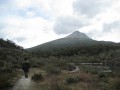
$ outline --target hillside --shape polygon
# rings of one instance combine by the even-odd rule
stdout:
[[[70,35],[63,38],[52,41],[32,48],[28,49],[28,51],[32,51],[33,60],[35,63],[35,67],[41,67],[41,69],[46,72],[46,74],[41,72],[40,75],[42,75],[44,79],[44,80],[40,82],[39,87],[42,83],[43,85],[39,88],[41,89],[42,88],[48,90],[96,90],[119,90],[120,88],[120,78],[120,44],[118,43],[102,41],[97,41],[90,38],[86,35],[77,31],[70,34]],[[68,71],[73,69],[75,68],[70,65],[74,65],[78,67],[79,71],[75,72]],[[47,89],[45,88],[48,87]]]
[[[76,31],[71,34],[63,38],[51,41],[37,46],[27,49],[29,51],[35,52],[42,51],[51,51],[52,49],[52,51],[56,49],[71,48],[75,47],[88,46],[99,45],[100,44],[105,45],[116,44],[112,42],[101,41],[97,41],[90,38],[85,34],[78,31]]]
[[[5,48],[18,49],[23,49],[23,47],[16,45],[13,41],[9,40],[3,40],[1,37],[0,40],[0,48]]]
[[[15,89],[23,90],[23,88],[25,88],[24,90],[32,89],[37,90],[89,90],[87,89],[95,90],[111,90],[107,87],[114,88],[118,88],[116,89],[110,89],[113,90],[119,90],[120,83],[118,82],[120,78],[118,76],[120,75],[119,70],[120,72],[120,44],[118,43],[99,41],[94,40],[90,39],[86,34],[81,33],[76,32],[66,37],[56,40],[43,44],[42,43],[43,47],[42,46],[43,50],[38,48],[39,50],[36,49],[34,52],[30,53],[26,52],[24,49],[19,46],[17,46],[14,42],[2,40],[2,43],[0,49],[0,74],[1,72],[0,79],[0,88],[3,90],[7,88],[6,90],[10,90],[7,87],[14,86],[12,90],[17,90]],[[29,57],[31,67],[29,77],[28,79],[24,79],[23,72],[21,72],[21,64],[24,57]],[[82,63],[96,63],[101,64],[102,62],[102,66],[82,65]],[[13,78],[17,76],[18,76],[22,77],[15,83],[17,84],[13,83]],[[76,66],[79,70],[74,72],[75,68]],[[108,73],[110,72],[105,73],[103,73],[109,70],[113,72]],[[49,47],[51,42],[54,46],[54,48],[53,46]],[[43,48],[45,46],[44,45],[48,45],[47,48]],[[36,81],[33,81],[33,76]],[[49,50],[51,47],[54,49]],[[19,70],[21,74],[18,73]],[[117,78],[118,81],[117,82],[116,79]],[[37,47],[41,47],[41,45],[40,46]]]
[[[118,43],[111,42],[105,41],[100,41],[94,40],[90,38],[85,34],[78,31],[76,31],[71,34],[63,38],[59,39],[46,43],[42,44],[32,48],[28,49],[28,51],[32,52],[32,54],[38,57],[47,57],[47,58],[51,56],[60,57],[74,57],[74,60],[77,56],[82,59],[80,61],[79,58],[77,62],[104,62],[108,63],[113,66],[112,64],[114,63],[116,65],[120,65],[119,57],[120,49],[120,44]],[[76,57],[73,56],[77,55],[76,56]],[[72,61],[75,62],[75,60]]]
[[[13,81],[12,79],[17,75],[16,73],[16,69],[21,68],[21,63],[24,57],[25,57],[29,54],[20,46],[16,45],[13,41],[0,39],[0,89],[3,90],[6,88],[10,87],[11,86],[12,86]]]

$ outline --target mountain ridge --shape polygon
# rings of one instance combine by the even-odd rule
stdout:
[[[87,35],[81,32],[77,31],[74,32],[66,37],[64,38],[72,38],[85,39],[90,39]]]
[[[104,45],[110,44],[114,44],[114,42],[100,41],[94,40],[90,38],[85,34],[78,31],[76,31],[71,34],[63,38],[58,39],[48,42],[44,43],[40,45],[38,45],[34,47],[27,49],[29,51],[35,52],[38,51],[42,51],[40,50],[44,51],[47,51],[56,49],[67,48],[79,47],[84,46],[89,46],[101,44],[106,44]]]

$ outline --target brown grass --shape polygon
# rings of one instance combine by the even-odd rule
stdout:
[[[38,69],[34,68],[32,70],[31,68],[29,75],[30,77],[35,74],[37,73],[41,73],[43,77],[43,80],[36,83],[36,88],[41,88],[41,90],[42,90],[43,87],[44,89],[45,90],[56,90],[58,88],[61,90],[102,90],[104,89],[100,88],[104,86],[104,84],[109,85],[115,81],[118,80],[120,80],[120,77],[114,78],[116,77],[109,77],[107,78],[108,82],[104,82],[104,81],[97,77],[97,75],[91,73],[87,73],[82,71],[72,72],[63,70],[60,74],[56,75],[51,75],[47,74],[44,70],[37,68]],[[70,77],[80,77],[82,80],[76,83],[68,84],[66,81],[67,77],[68,78]],[[21,74],[23,74],[22,72]],[[107,90],[106,88],[105,90]]]

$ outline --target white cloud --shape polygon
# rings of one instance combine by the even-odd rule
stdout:
[[[14,4],[16,5],[18,9],[23,9],[23,10],[27,9],[34,8],[38,10],[43,10],[41,11],[48,13],[46,14],[50,14],[55,15],[52,17],[55,17],[63,15],[69,15],[73,13],[72,2],[75,0],[68,0],[70,1],[62,0],[15,0]]]
[[[26,8],[27,8],[32,4],[31,0],[15,0],[14,4],[15,4],[19,7],[23,9]]]
[[[107,33],[103,33],[100,37],[97,37],[97,40],[109,41],[120,42],[119,37],[120,39],[120,31],[118,29],[115,29],[111,30],[111,31]]]
[[[40,44],[46,42],[50,40],[52,40],[58,37],[57,34],[56,36],[52,30],[52,24],[42,18],[38,17],[33,18],[29,19],[22,18],[10,17],[5,19],[8,19],[4,21],[7,21],[3,23],[6,23],[7,27],[4,28],[1,32],[5,34],[4,38],[8,39],[7,38],[14,40],[17,40],[14,38],[17,38],[22,37],[26,39],[21,42],[15,41],[16,42],[21,45],[25,47],[25,48],[28,47],[34,46],[38,44]]]
[[[28,17],[33,17],[37,14],[36,13],[31,11],[27,11],[26,14]]]
[[[93,38],[99,40],[108,40],[113,41],[120,42],[119,37],[120,32],[119,31],[120,27],[115,28],[114,26],[117,25],[112,24],[113,26],[114,27],[109,26],[109,24],[120,20],[120,1],[118,0],[99,0],[101,1],[95,0],[7,0],[8,2],[1,3],[0,6],[0,14],[1,12],[0,19],[0,37],[10,39],[14,41],[18,44],[24,46],[25,48],[34,46],[51,40],[56,39],[63,36],[68,33],[72,33],[75,29],[77,29],[82,32],[84,32],[91,36]],[[57,35],[55,32],[59,33],[64,34],[64,35]],[[106,24],[106,27],[110,29],[106,31],[105,26]],[[73,4],[77,6],[73,7]],[[57,30],[54,30],[56,26]],[[89,17],[90,14],[92,18]]]
[[[76,18],[72,16],[68,16],[64,17],[66,16],[62,17],[62,16],[58,18],[55,23],[54,27],[54,31],[58,34],[68,34],[75,31],[84,26],[84,22],[81,22],[80,19]]]
[[[77,14],[82,15],[84,15],[91,18],[92,17],[94,17],[98,14],[102,12],[106,11],[106,7],[108,7],[110,3],[110,0],[75,0],[75,2],[73,4],[74,10]]]

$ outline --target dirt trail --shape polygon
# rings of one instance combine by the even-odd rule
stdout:
[[[31,69],[30,70],[29,77],[27,78],[25,78],[24,74],[21,70],[19,75],[20,77],[16,83],[15,84],[13,88],[9,90],[40,90],[40,89],[37,85],[37,83],[33,82],[31,79],[32,76],[37,73],[46,73],[38,68],[33,68]],[[79,70],[78,66],[74,66],[77,68],[74,70],[70,72],[77,72]]]
[[[37,69],[31,69],[29,75],[29,77],[27,78],[25,78],[23,72],[20,72],[23,74],[20,75],[20,79],[19,79],[11,90],[38,90],[35,85],[35,81],[34,83],[31,79],[31,76],[35,74],[36,73],[42,72],[39,70],[41,69],[35,68]]]

